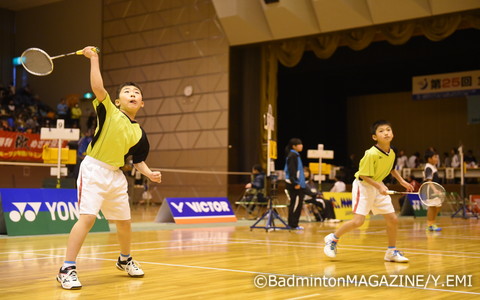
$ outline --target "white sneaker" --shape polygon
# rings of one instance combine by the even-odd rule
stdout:
[[[127,261],[121,261],[119,257],[118,260],[116,264],[116,266],[119,270],[126,271],[130,277],[143,277],[144,273],[142,269],[141,270],[140,265],[138,262],[134,261],[132,257],[128,257]]]
[[[324,240],[326,245],[325,244],[324,251],[325,255],[332,258],[336,257],[337,247],[337,241],[335,241],[333,232],[330,234],[326,236],[325,236]]]
[[[71,267],[67,267],[64,271],[61,267],[56,279],[62,286],[62,288],[67,289],[81,289],[82,286],[78,278],[75,266],[69,266]]]
[[[401,263],[406,263],[410,260],[404,256],[403,253],[398,250],[394,249],[388,249],[386,252],[384,259],[385,261]]]

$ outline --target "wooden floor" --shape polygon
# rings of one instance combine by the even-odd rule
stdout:
[[[345,235],[340,241],[337,259],[327,259],[323,253],[323,237],[334,230],[338,224],[304,223],[305,232],[250,230],[249,226],[236,225],[204,228],[183,228],[179,226],[172,230],[156,230],[135,232],[133,240],[133,255],[141,264],[146,274],[144,278],[130,278],[115,268],[118,249],[115,233],[93,233],[88,236],[77,261],[82,289],[73,291],[63,290],[54,278],[63,260],[67,235],[0,238],[0,299],[136,299],[230,299],[322,299],[326,296],[333,296],[337,299],[386,299],[391,296],[400,299],[480,299],[480,221],[441,217],[440,223],[444,229],[441,233],[425,233],[425,219],[400,218],[398,246],[411,261],[408,265],[383,262],[386,243],[385,222],[379,219],[371,220],[360,229]],[[302,280],[297,280],[296,287],[274,287],[256,288],[254,282],[261,284],[266,277],[272,284],[282,285],[295,284],[293,275],[306,277],[312,286],[301,286]],[[134,220],[139,221],[151,220],[159,207],[147,210],[137,209],[134,213]],[[393,284],[388,288],[381,283]],[[347,284],[341,279],[351,279]]]

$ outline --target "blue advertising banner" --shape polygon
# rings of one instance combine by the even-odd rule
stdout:
[[[416,217],[425,216],[427,215],[427,209],[428,209],[421,201],[418,194],[408,194],[407,197],[407,199],[410,203],[413,209],[414,214]]]
[[[161,222],[168,220],[172,218],[178,224],[207,223],[230,222],[236,222],[237,220],[229,202],[228,198],[219,197],[215,198],[166,198],[159,211],[156,221]]]
[[[79,215],[79,210],[77,198],[77,191],[74,189],[0,189],[0,199],[3,209],[3,218],[4,218],[8,235],[31,235],[61,233],[69,233],[72,227],[78,219]],[[108,221],[102,215],[98,215],[97,220],[91,231],[93,232],[104,231],[109,231]]]

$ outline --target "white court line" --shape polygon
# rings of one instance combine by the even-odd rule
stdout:
[[[240,270],[231,269],[200,266],[185,265],[153,262],[139,261],[140,263],[145,264],[166,266],[186,268],[190,268],[207,270],[222,271],[251,274],[264,275],[289,276],[292,274],[280,274],[261,272],[256,271]],[[445,292],[465,294],[480,295],[480,293],[440,289],[430,288],[411,287],[401,286],[390,286],[390,288],[411,288],[421,290],[425,290]],[[86,257],[82,255],[77,258],[86,259],[106,261],[116,261],[116,259],[109,259],[94,257]],[[63,255],[52,255],[36,253],[31,253],[38,255],[44,255],[48,256],[40,259],[45,259],[63,257]],[[275,246],[299,246],[285,243],[283,244],[275,244]],[[367,249],[351,249],[356,250],[364,251]],[[134,250],[137,251],[141,251],[145,249]],[[294,299],[302,299],[300,298],[291,298]],[[20,253],[28,254],[24,252],[20,252]],[[169,248],[176,248],[174,247],[166,247]],[[153,249],[148,249],[149,252]],[[149,242],[145,242],[146,245]],[[182,247],[181,245],[176,247]],[[27,260],[33,260],[32,258]],[[222,243],[221,245],[226,244]],[[304,245],[299,245],[302,246],[306,246]]]
[[[309,295],[303,296],[292,298],[288,298],[284,300],[295,300],[302,299],[311,298],[316,296],[320,296],[322,294],[313,294]]]
[[[235,243],[242,244],[237,241],[241,241],[243,243],[247,242],[252,244],[261,245],[293,246],[300,246],[307,247],[312,245],[312,248],[323,248],[323,243],[309,242],[300,242],[280,240],[269,240],[269,241],[258,239],[230,238],[231,241],[235,241]],[[472,257],[469,255],[477,253],[446,250],[427,249],[409,248],[402,248],[402,250],[415,251],[421,254],[430,255],[424,252],[439,252],[434,254],[439,255],[442,253],[452,253],[461,254],[465,255],[460,257]],[[196,238],[194,239],[173,240],[175,241],[166,240],[142,242],[136,242],[131,244],[141,245],[161,243],[192,242],[212,241],[209,239],[202,239]],[[362,245],[340,244],[340,249],[359,250],[361,251],[365,249],[371,251],[377,249],[383,252],[385,247]],[[189,248],[194,247],[209,246],[229,244],[229,241],[224,243],[219,243],[204,245],[184,245],[150,248],[155,250],[168,249]],[[33,254],[32,252],[59,250],[64,250],[67,248],[34,249],[29,250],[26,252],[22,251],[4,252],[0,254],[20,254],[24,253]],[[118,244],[108,244],[104,245],[99,245],[85,246],[81,248],[98,248],[103,247],[118,246]],[[135,249],[135,251],[147,251],[144,249]],[[113,251],[111,252],[102,252],[105,253],[115,253],[119,251]],[[86,253],[85,255],[91,255]],[[478,258],[475,255],[474,258]]]
[[[186,241],[208,241],[208,239],[204,239],[192,238],[193,239],[173,240],[160,240],[156,241],[138,242],[132,242],[131,245],[153,244],[156,243],[169,243],[182,242],[182,243]],[[107,244],[101,245],[95,244],[97,245],[85,245],[81,247],[83,249],[88,248],[109,247],[117,247],[120,245],[118,244]],[[59,247],[61,248],[57,248],[35,249],[30,249],[26,251],[30,252],[45,251],[62,250],[66,250],[66,247]],[[12,251],[10,252],[0,252],[0,255],[5,254],[17,254],[23,252],[21,251]]]
[[[189,248],[206,247],[222,245],[239,244],[243,244],[247,242],[225,242],[223,243],[205,244],[191,245],[187,246],[183,245],[166,247],[162,247],[143,249],[136,249],[135,252],[149,251],[160,250],[172,249],[183,248]],[[18,252],[9,252],[9,254],[28,255],[40,255],[46,257],[36,258],[14,259],[2,261],[0,263],[7,263],[23,261],[29,261],[42,259],[46,259],[60,257],[64,258],[64,255],[47,254],[27,252],[20,251]],[[90,253],[83,253],[80,257],[85,258],[89,258],[86,256],[93,255],[101,255],[106,254],[119,253],[118,249],[117,251],[100,252]]]
[[[150,262],[143,261],[139,261],[139,263],[144,264],[157,265],[174,267],[189,268],[206,270],[223,271],[239,273],[253,274],[262,275],[271,275],[288,277],[293,274],[282,274],[262,272],[255,271],[241,270],[221,268],[201,266],[185,265],[164,263]],[[413,287],[399,286],[384,286],[390,288],[411,288],[421,290],[425,290],[446,292],[477,295],[480,295],[480,293],[474,292],[470,292],[450,290],[430,288]],[[94,260],[117,261],[113,259],[89,258]]]
[[[468,240],[479,241],[480,241],[480,237],[476,236],[466,236],[450,235],[446,235],[440,232],[431,232],[421,235],[417,235],[417,237],[421,237],[422,236],[426,238],[429,234],[433,235],[435,234],[439,234],[432,237],[434,238],[443,239]],[[386,231],[378,231],[376,232],[365,232],[362,234],[371,235],[379,235],[386,236]]]
[[[250,244],[261,245],[290,246],[298,247],[299,246],[307,248],[309,247],[314,248],[323,248],[323,243],[309,242],[299,242],[280,240],[270,240],[268,241],[260,239],[229,238],[234,242],[240,244],[247,242]],[[402,248],[402,250],[415,251],[410,253],[428,255],[442,255],[442,253],[449,253],[464,254],[462,255],[444,255],[447,256],[473,258],[480,258],[477,256],[471,256],[471,254],[477,254],[470,252],[463,252],[447,250],[424,249],[412,248]],[[358,245],[340,244],[340,249],[366,251],[381,252],[385,251],[385,247],[362,245]],[[183,245],[164,247],[159,247],[147,249],[135,249],[135,251],[144,251],[168,249],[189,248],[207,246],[224,245],[232,242],[225,242],[223,243],[219,243],[203,245],[202,244],[196,245]],[[166,240],[142,242],[136,242],[131,244],[141,245],[158,243],[193,242],[212,241],[209,239],[188,239],[169,241],[171,240]],[[28,252],[21,251],[7,252],[0,253],[1,254],[35,254],[31,252],[59,250],[64,250],[67,248],[36,249],[28,250]],[[104,245],[96,245],[81,247],[84,248],[98,248],[103,247],[118,246],[118,244],[108,244]],[[113,251],[111,252],[102,252],[106,254],[119,252],[117,251]],[[430,252],[440,252],[438,253],[428,253]],[[84,255],[89,255],[91,254],[85,253]],[[1,261],[5,263],[9,261]],[[241,243],[237,241],[242,241]]]
[[[188,268],[199,269],[204,270],[225,271],[230,272],[251,274],[264,275],[269,275],[282,276],[287,277],[293,274],[281,274],[265,272],[252,271],[244,270],[240,270],[221,268],[201,266],[187,265],[176,264],[162,263],[153,262],[139,261],[139,263],[147,265],[157,265],[173,267]],[[471,292],[450,290],[430,288],[413,287],[403,286],[385,286],[391,288],[409,288],[413,289],[434,291],[456,293],[465,294],[480,295],[480,293],[475,292]],[[86,259],[96,260],[103,261],[116,261],[116,259],[107,259],[103,258],[87,257],[80,256],[77,258]],[[296,298],[288,298],[291,299],[299,299],[311,297],[321,294],[313,294],[304,297]],[[45,258],[52,258],[59,257],[59,255],[53,255],[50,257]]]
[[[456,253],[469,255],[472,254],[478,254],[475,252],[465,252],[449,250],[426,249],[410,248],[401,248],[404,250],[422,251],[429,252],[437,252]],[[306,242],[284,241],[282,240],[276,241],[271,240],[267,242],[276,244],[280,243],[284,244],[303,245],[303,244],[308,245],[316,245],[323,248],[324,242]],[[361,245],[338,244],[342,248],[346,247],[369,248],[380,249],[383,251],[387,248],[379,246]],[[247,241],[256,242],[262,242],[266,243],[266,240],[256,239],[250,239],[234,238],[230,238],[233,240]]]

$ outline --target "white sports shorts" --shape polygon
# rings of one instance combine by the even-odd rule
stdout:
[[[395,212],[390,195],[384,195],[380,194],[378,190],[374,187],[366,182],[355,179],[352,186],[352,209],[354,214],[364,215],[364,216],[368,215],[371,210],[374,215],[381,214],[386,214]]]
[[[79,176],[77,180],[78,191],[78,198],[80,214],[90,214],[97,215],[100,209],[107,220],[127,220],[131,219],[128,192],[127,193],[128,184],[123,173],[119,168],[109,165],[90,156],[86,156],[82,162],[80,167]]]

